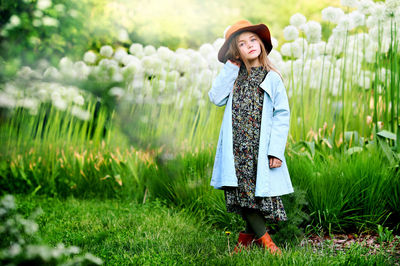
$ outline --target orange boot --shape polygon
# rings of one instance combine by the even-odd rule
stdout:
[[[262,237],[254,241],[257,243],[257,244],[264,248],[269,250],[272,254],[282,254],[281,250],[278,248],[272,240],[267,231]]]
[[[239,235],[238,242],[234,249],[234,253],[237,253],[241,251],[242,247],[246,247],[245,248],[252,244],[252,243],[254,239],[254,234],[249,234],[242,232],[240,232]]]

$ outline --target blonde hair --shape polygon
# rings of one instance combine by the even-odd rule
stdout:
[[[232,61],[241,61],[241,63],[245,65],[245,66],[249,76],[250,75],[251,69],[249,62],[247,59],[242,57],[240,53],[240,51],[238,47],[238,43],[239,35],[244,32],[251,32],[249,31],[242,31],[238,32],[233,35],[229,44],[229,47],[224,57]],[[273,70],[278,73],[282,80],[283,80],[283,78],[280,72],[272,63],[268,58],[268,54],[266,50],[263,42],[258,35],[254,32],[251,33],[254,33],[257,40],[260,44],[261,50],[261,52],[258,58],[260,62],[263,67],[263,69],[268,71]]]

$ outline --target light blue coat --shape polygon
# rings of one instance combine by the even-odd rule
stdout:
[[[257,168],[257,174],[255,196],[260,197],[265,197],[278,196],[294,192],[284,154],[289,128],[290,110],[285,87],[281,78],[275,71],[270,70],[267,74],[264,80],[260,85],[264,92],[263,106],[261,124]],[[213,82],[212,87],[208,94],[210,101],[218,106],[222,106],[226,105],[225,109],[217,146],[212,176],[210,185],[217,189],[222,189],[223,186],[228,186],[237,187],[238,185],[234,163],[233,145],[232,136],[232,93],[234,84],[239,72],[239,67],[227,61]],[[275,168],[269,168],[269,162],[268,155],[279,158],[282,162],[281,167]]]

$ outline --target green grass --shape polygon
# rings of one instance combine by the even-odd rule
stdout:
[[[229,255],[236,241],[239,228],[228,228],[232,232],[230,236],[230,245],[228,250],[228,239],[223,230],[211,226],[189,215],[180,209],[165,207],[161,201],[152,201],[145,204],[139,204],[124,200],[82,200],[70,197],[64,200],[36,196],[32,197],[20,195],[16,195],[16,201],[19,212],[26,216],[33,212],[37,206],[41,206],[43,213],[37,220],[39,227],[39,232],[43,241],[51,245],[61,242],[68,246],[74,245],[103,259],[106,265],[153,265],[157,264],[176,265],[186,265],[190,264],[201,265],[289,265],[387,265],[395,263],[394,259],[380,251],[375,255],[366,255],[370,249],[356,245],[352,246],[346,253],[340,252],[336,254],[331,249],[325,248],[313,254],[311,247],[301,247],[288,239],[277,243],[283,250],[283,257],[275,257],[256,247],[248,252],[231,256]]]

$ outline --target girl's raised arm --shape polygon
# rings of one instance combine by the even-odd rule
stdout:
[[[218,106],[222,106],[226,104],[230,93],[232,90],[239,71],[239,67],[228,60],[224,65],[222,69],[213,82],[210,90],[208,93],[209,98],[211,102]]]

